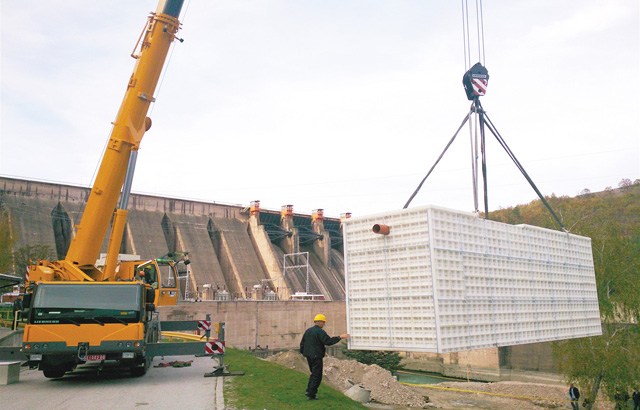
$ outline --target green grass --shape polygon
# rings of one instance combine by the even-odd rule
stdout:
[[[272,410],[299,410],[303,409],[318,410],[347,410],[368,409],[368,408],[348,398],[342,393],[327,386],[323,383],[320,387],[318,393],[319,400],[309,402],[304,395],[308,380],[308,376],[304,374],[277,364],[256,358],[245,352],[237,349],[227,348],[224,363],[230,365],[230,371],[245,371],[245,376],[235,376],[227,378],[224,390],[225,404],[236,409],[257,410],[267,409]]]

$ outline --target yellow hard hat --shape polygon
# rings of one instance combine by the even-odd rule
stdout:
[[[327,321],[326,317],[323,314],[319,314],[315,316],[314,321],[321,321],[325,322]]]

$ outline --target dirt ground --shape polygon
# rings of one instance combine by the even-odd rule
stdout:
[[[568,386],[515,382],[480,383],[476,382],[447,382],[436,385],[436,387],[460,390],[468,390],[502,394],[512,396],[523,396],[529,398],[520,398],[508,397],[430,388],[414,387],[421,394],[429,396],[431,403],[442,409],[470,409],[468,408],[491,410],[514,409],[523,410],[560,409],[571,409],[570,403],[566,401],[567,397]],[[604,402],[595,404],[594,409],[599,410],[611,409],[614,405]],[[558,401],[534,399],[535,397],[551,399],[557,399]]]
[[[371,391],[372,402],[366,405],[373,409],[398,410],[411,410],[419,408],[459,409],[514,410],[571,409],[570,403],[566,401],[568,386],[515,382],[482,383],[478,382],[447,382],[434,385],[433,388],[403,385],[397,382],[389,372],[376,365],[368,366],[353,360],[340,360],[333,357],[326,357],[324,363],[323,382],[343,392],[353,386],[348,381],[358,384]],[[267,360],[309,374],[308,367],[305,358],[297,352],[291,351],[271,356]],[[614,406],[610,403],[596,403],[595,410],[610,409]],[[558,401],[537,399],[536,398],[556,399]],[[522,397],[511,397],[499,396],[494,394]],[[474,392],[462,392],[456,390],[469,390]],[[489,395],[476,392],[494,393]]]

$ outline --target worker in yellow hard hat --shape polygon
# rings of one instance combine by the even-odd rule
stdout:
[[[309,367],[311,373],[309,379],[308,386],[305,394],[308,400],[317,400],[317,391],[322,379],[323,367],[323,359],[325,355],[325,346],[333,345],[343,339],[347,339],[351,336],[348,334],[344,334],[334,337],[329,337],[323,329],[327,320],[323,314],[317,314],[314,318],[314,326],[306,330],[300,343],[300,351],[307,359]]]

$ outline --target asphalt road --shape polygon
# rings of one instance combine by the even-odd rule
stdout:
[[[73,372],[67,373],[62,379],[48,379],[38,370],[21,369],[19,383],[0,386],[0,407],[4,410],[27,410],[34,409],[76,410],[148,409],[216,410],[216,389],[219,379],[218,394],[218,406],[222,410],[222,379],[215,377],[204,377],[204,373],[210,373],[217,362],[208,357],[166,356],[163,361],[159,356],[154,359],[152,366],[176,360],[181,361],[194,360],[190,367],[176,368],[172,367],[160,368],[151,367],[145,376],[134,378],[125,370],[107,366],[98,373],[97,363],[79,367]]]

